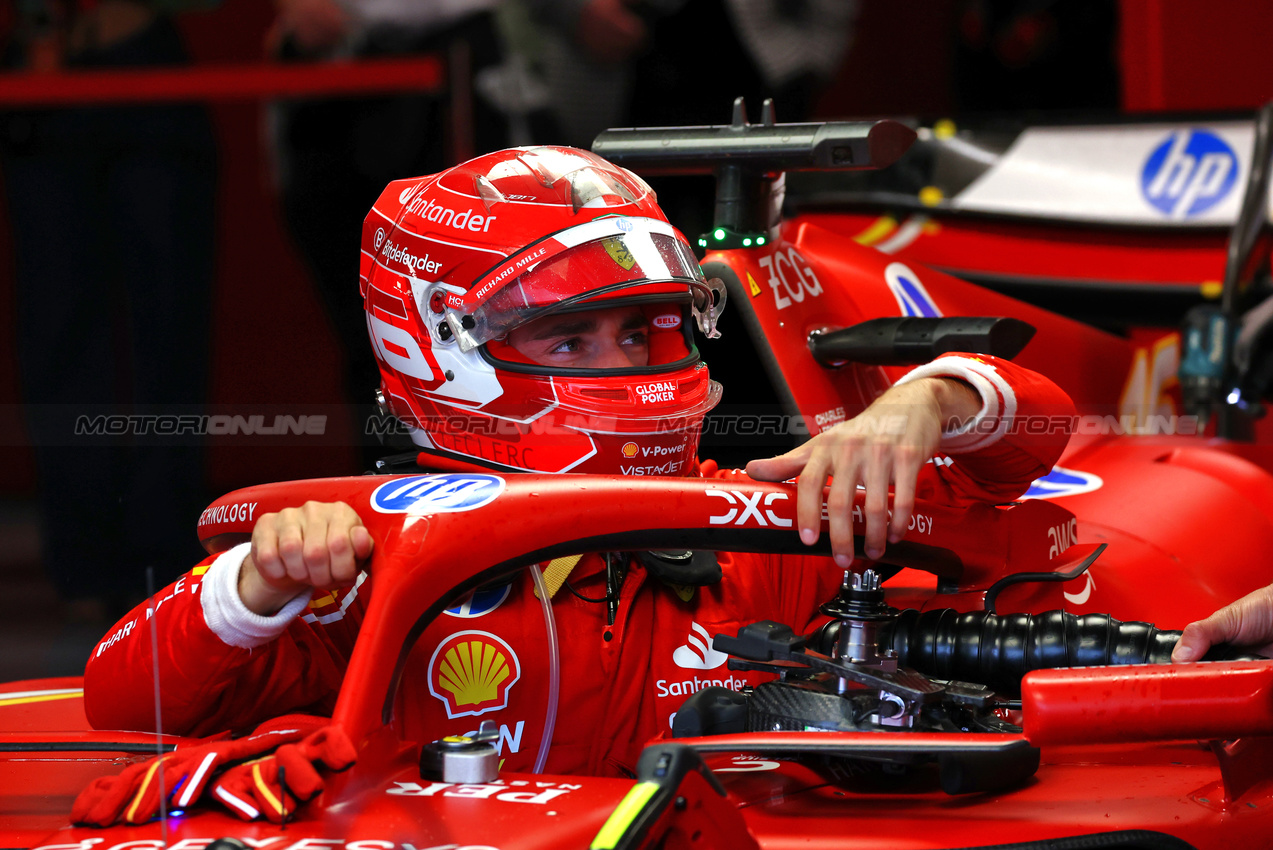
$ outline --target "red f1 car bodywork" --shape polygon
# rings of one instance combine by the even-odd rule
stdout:
[[[793,527],[795,496],[790,484],[741,484],[746,502],[767,507],[724,525],[715,481],[587,476],[477,476],[498,482],[497,496],[456,509],[371,510],[374,491],[400,478],[378,476],[265,485],[226,495],[213,508],[255,501],[258,514],[314,499],[347,501],[363,516],[378,543],[372,566],[377,584],[333,717],[358,747],[359,760],[282,827],[237,820],[206,806],[140,826],[101,830],[67,826],[71,800],[89,781],[154,753],[155,736],[88,729],[74,679],[18,683],[0,689],[0,836],[3,846],[64,850],[200,849],[225,836],[265,850],[691,846],[933,848],[1013,846],[1062,847],[1067,837],[1087,836],[1087,847],[1273,847],[1273,664],[1260,661],[1035,670],[1020,681],[1020,699],[995,704],[1001,731],[761,731],[656,742],[646,751],[637,780],[502,773],[494,782],[459,786],[423,778],[418,762],[422,742],[406,736],[399,707],[403,690],[413,687],[407,656],[422,625],[481,585],[538,561],[582,551],[671,548],[782,552],[805,551]],[[1005,316],[1027,321],[1037,332],[1016,360],[1051,377],[1074,397],[1082,417],[1061,466],[1018,504],[965,508],[920,503],[915,512],[928,518],[882,559],[899,570],[885,587],[890,606],[924,610],[1099,613],[1176,628],[1269,581],[1262,559],[1273,543],[1273,479],[1251,447],[1185,432],[1161,395],[1166,380],[1128,341],[859,244],[799,215],[749,244],[709,251],[703,267],[726,284],[791,407],[816,432],[854,415],[906,367],[813,359],[809,338],[886,317]],[[212,552],[246,538],[252,523],[237,511],[213,511],[200,532]],[[466,478],[458,473],[441,477],[462,491]]]

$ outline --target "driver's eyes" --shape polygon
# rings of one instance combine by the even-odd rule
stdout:
[[[570,354],[579,352],[581,348],[581,344],[579,338],[573,338],[562,340],[551,347],[550,353],[555,354]]]

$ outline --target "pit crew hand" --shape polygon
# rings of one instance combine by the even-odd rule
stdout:
[[[1223,643],[1253,647],[1256,653],[1273,656],[1273,584],[1245,596],[1205,618],[1187,625],[1172,654],[1172,661],[1178,663],[1200,660],[1213,645]]]
[[[348,504],[342,502],[324,503],[309,501],[301,507],[261,515],[253,529],[251,550],[241,566],[238,586],[240,597],[248,610],[261,615],[271,615],[307,588],[326,589],[351,585],[355,581],[363,563],[371,554],[374,542],[358,515]]]
[[[212,795],[243,820],[254,820],[263,815],[273,823],[281,823],[285,817],[293,817],[299,804],[307,802],[324,789],[324,781],[316,765],[338,772],[346,769],[355,762],[356,752],[345,732],[339,726],[329,726],[312,733],[299,743],[280,746],[273,756],[236,765],[225,771],[214,783]]]
[[[161,757],[134,764],[116,776],[99,777],[77,796],[71,815],[73,823],[108,827],[116,822],[134,824],[146,822],[158,814],[161,782],[171,807],[182,808],[196,801],[214,775],[228,764],[267,753],[283,744],[301,740],[329,727],[330,719],[301,715],[287,715],[264,723],[249,736],[235,740],[227,740],[222,736],[210,742],[179,748]]]
[[[907,530],[914,504],[918,472],[940,445],[943,428],[976,415],[982,407],[981,397],[972,386],[954,378],[923,378],[890,388],[858,416],[817,435],[801,446],[778,457],[750,461],[745,471],[756,480],[779,481],[798,475],[797,517],[802,541],[811,546],[819,537],[823,489],[828,475],[833,477],[827,503],[832,550],[838,566],[848,569],[853,559],[853,500],[859,482],[865,485],[865,554],[874,560],[883,554],[885,542],[898,542]],[[892,519],[888,515],[889,484],[894,492]]]

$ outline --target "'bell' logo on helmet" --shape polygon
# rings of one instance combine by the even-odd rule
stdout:
[[[673,330],[679,328],[682,322],[681,315],[674,313],[670,313],[657,316],[652,320],[652,324],[657,328],[667,330]]]
[[[435,650],[428,666],[428,681],[430,693],[444,703],[449,718],[477,715],[506,708],[511,687],[520,679],[520,663],[518,657],[504,640],[490,633],[481,631],[463,631],[449,636]]]

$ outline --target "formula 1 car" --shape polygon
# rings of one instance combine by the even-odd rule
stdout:
[[[1196,116],[1189,120],[1147,117],[1110,120],[1068,118],[1048,125],[1007,119],[908,121],[920,138],[895,166],[886,170],[828,175],[792,174],[785,199],[788,215],[798,215],[904,261],[919,262],[1012,296],[1111,328],[1154,324],[1174,327],[1187,307],[1218,297],[1225,271],[1227,239],[1240,213],[1244,185],[1259,168],[1253,155],[1256,125],[1249,115]]]
[[[982,118],[963,125],[947,119],[930,122],[908,121],[920,138],[895,166],[883,171],[793,175],[787,186],[785,213],[876,248],[902,262],[916,262],[1129,338],[1170,394],[1175,374],[1183,370],[1186,407],[1193,407],[1190,382],[1205,359],[1190,343],[1207,345],[1210,335],[1195,329],[1220,316],[1231,326],[1269,292],[1267,259],[1258,251],[1257,267],[1242,265],[1246,243],[1267,218],[1268,109],[1251,116],[1235,114],[1107,119],[1074,117],[1029,125],[1006,117]],[[1252,373],[1249,351],[1229,347],[1240,371]],[[1247,381],[1245,396],[1262,396],[1267,382],[1262,375]],[[1270,438],[1269,421],[1253,423],[1261,441]],[[1258,316],[1247,322],[1252,339],[1264,332]]]
[[[855,414],[908,367],[953,349],[1005,356],[1045,373],[1073,395],[1080,411],[1074,437],[1059,466],[1016,504],[962,508],[920,502],[909,534],[824,604],[828,624],[809,636],[766,621],[701,644],[730,669],[771,675],[743,690],[696,682],[668,739],[650,743],[633,779],[500,772],[495,730],[431,741],[401,711],[412,688],[411,655],[424,626],[493,581],[554,557],[593,551],[695,550],[801,552],[792,485],[716,480],[462,473],[369,476],[263,485],[225,495],[206,512],[200,539],[214,553],[246,538],[254,515],[313,499],[347,501],[361,514],[378,543],[370,568],[377,584],[332,718],[358,748],[358,761],[283,824],[246,823],[203,805],[140,825],[93,829],[68,825],[71,800],[91,780],[190,740],[88,728],[75,679],[17,683],[0,688],[0,835],[4,847],[79,850],[268,848],[272,850],[586,847],[857,847],[1204,848],[1273,846],[1272,662],[1247,658],[1168,667],[1176,628],[1269,581],[1258,555],[1273,544],[1273,479],[1256,446],[1207,436],[1172,412],[1129,341],[857,243],[800,216],[779,220],[782,173],[798,169],[877,168],[896,160],[915,137],[900,123],[752,125],[740,120],[727,127],[610,131],[597,141],[597,152],[637,170],[716,171],[721,191],[703,269],[723,281],[790,413],[815,433]],[[1117,414],[1129,397],[1144,403],[1134,423]],[[555,637],[547,630],[543,650],[555,659]]]

